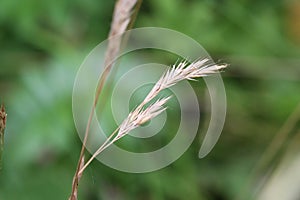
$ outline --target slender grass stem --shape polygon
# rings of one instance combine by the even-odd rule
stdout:
[[[4,134],[6,125],[6,121],[7,115],[5,111],[4,105],[1,105],[0,110],[0,171],[2,168],[2,159],[4,148]]]

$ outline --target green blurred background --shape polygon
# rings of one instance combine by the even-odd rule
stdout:
[[[196,158],[201,144],[197,138],[187,152],[178,160],[171,165],[158,171],[146,174],[128,174],[111,169],[96,161],[87,169],[80,184],[79,199],[93,200],[100,199],[158,199],[228,200],[235,199],[300,199],[300,181],[299,163],[300,153],[300,65],[300,2],[290,0],[232,0],[228,1],[220,0],[144,0],[134,27],[155,26],[170,28],[184,33],[198,41],[210,54],[213,58],[230,64],[230,68],[222,74],[227,94],[228,106],[226,123],[221,138],[212,152],[203,159]],[[0,102],[4,102],[8,115],[8,121],[5,137],[3,168],[0,174],[0,200],[67,199],[71,189],[72,178],[77,163],[81,142],[75,130],[72,115],[72,89],[76,71],[88,52],[108,36],[115,1],[93,0],[80,1],[63,0],[59,1],[15,0],[1,0],[0,5]],[[160,56],[153,53],[153,59]]]

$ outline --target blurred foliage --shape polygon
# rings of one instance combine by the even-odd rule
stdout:
[[[254,193],[255,186],[246,184],[253,179],[259,181],[261,177],[250,174],[267,146],[300,101],[299,85],[300,79],[300,35],[299,20],[300,5],[297,1],[269,0],[265,1],[253,0],[210,1],[185,0],[144,0],[136,22],[136,27],[151,26],[161,26],[179,31],[190,36],[200,43],[215,59],[230,63],[230,68],[223,74],[228,98],[227,122],[220,140],[209,156],[201,160],[197,158],[200,142],[196,139],[187,152],[178,160],[170,166],[155,172],[146,174],[127,174],[109,168],[95,161],[87,170],[80,185],[80,199],[187,199],[204,200],[233,199],[245,188],[244,199]],[[76,70],[86,55],[93,47],[106,38],[109,31],[114,1],[73,1],[1,0],[0,5],[0,58],[1,62],[0,73],[0,102],[4,101],[8,115],[3,165],[3,169],[0,173],[0,200],[31,199],[67,199],[71,189],[72,176],[74,172],[81,144],[73,123],[71,102],[72,88]],[[295,135],[300,126],[298,122],[293,129]],[[268,163],[268,168],[277,167],[272,163]],[[153,54],[153,59],[162,56]],[[260,170],[261,174],[270,168]]]

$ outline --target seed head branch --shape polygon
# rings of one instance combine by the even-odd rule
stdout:
[[[85,165],[80,172],[81,173],[92,161],[95,158],[103,151],[116,141],[120,139],[126,135],[131,131],[138,127],[144,123],[160,114],[166,109],[165,105],[171,97],[167,97],[160,99],[155,102],[144,108],[146,104],[156,97],[159,93],[159,92],[172,86],[183,80],[195,80],[195,78],[204,77],[213,74],[217,73],[228,66],[224,64],[223,65],[211,64],[208,59],[201,59],[203,60],[198,60],[190,64],[186,61],[181,62],[177,65],[175,64],[161,76],[161,77],[140,105],[139,105],[131,112],[129,114],[121,124],[110,136],[100,148],[96,151]]]
[[[209,59],[201,59],[203,60],[198,60],[190,64],[189,65],[187,61],[183,61],[178,64],[174,64],[170,69],[165,72],[154,86],[145,99],[143,103],[144,104],[148,103],[149,102],[155,97],[156,97],[159,92],[174,85],[179,82],[183,80],[195,80],[195,78],[204,77],[213,74],[218,73],[220,69],[221,70],[227,67],[228,66],[224,64],[220,65],[214,64],[209,63]]]

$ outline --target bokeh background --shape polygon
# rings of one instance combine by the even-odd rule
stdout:
[[[243,199],[275,199],[296,200],[300,198],[300,25],[300,2],[296,0],[232,0],[228,1],[218,0],[187,0],[144,0],[136,20],[134,27],[155,26],[170,28],[188,35],[200,43],[216,61],[229,63],[231,67],[222,74],[227,94],[228,106],[226,123],[221,138],[212,152],[202,160],[197,157],[201,141],[197,139],[184,155],[172,165],[155,172],[144,174],[130,174],[117,171],[95,161],[86,171],[80,184],[79,195],[80,199],[92,200],[101,199],[147,199],[151,200],[170,199],[220,200]],[[0,102],[4,102],[8,115],[3,163],[3,168],[0,174],[0,200],[67,199],[70,193],[72,180],[81,146],[81,142],[75,130],[72,115],[72,89],[76,71],[88,52],[108,36],[115,1],[93,0],[79,1],[63,0],[59,1],[15,0],[1,0],[0,8]],[[171,64],[174,60],[163,57],[158,53],[152,53],[148,59],[166,58],[165,62]]]

